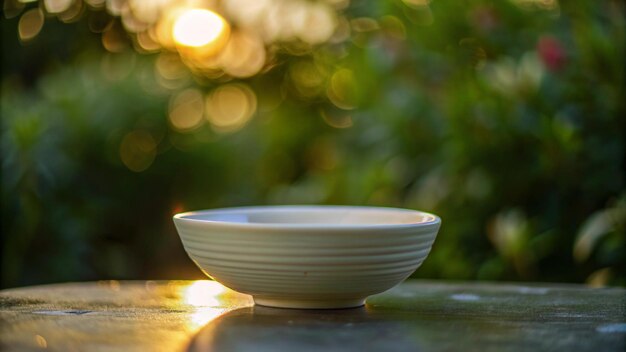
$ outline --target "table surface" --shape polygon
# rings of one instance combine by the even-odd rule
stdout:
[[[254,306],[250,297],[229,290],[214,281],[106,281],[90,283],[71,283],[30,287],[0,291],[0,349],[24,351],[46,349],[65,351],[81,350],[210,351],[445,351],[557,350],[596,351],[626,351],[626,289],[591,289],[575,285],[529,285],[482,283],[459,283],[410,280],[385,293],[370,297],[365,307],[339,310],[304,310],[280,309]]]

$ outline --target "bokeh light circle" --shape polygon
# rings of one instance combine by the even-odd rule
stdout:
[[[181,14],[176,20],[173,27],[173,35],[175,42],[181,45],[191,47],[200,47],[208,45],[218,40],[227,31],[228,25],[224,19],[219,15],[212,11],[204,9],[189,9]]]
[[[257,99],[255,94],[247,85],[241,84],[228,84],[217,87],[206,99],[206,116],[209,121],[215,130],[219,132],[232,132],[237,130],[244,126],[251,118],[257,108]]]

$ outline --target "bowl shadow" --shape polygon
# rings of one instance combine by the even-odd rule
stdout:
[[[421,349],[405,325],[385,318],[365,307],[331,310],[307,310],[272,308],[257,305],[234,310],[219,317],[202,328],[192,339],[188,347],[188,351],[323,351],[413,351]]]

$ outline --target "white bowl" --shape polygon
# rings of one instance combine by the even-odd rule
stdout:
[[[391,208],[344,206],[259,206],[190,212],[174,215],[174,222],[188,255],[205,274],[233,290],[252,295],[256,304],[267,306],[291,308],[340,308],[361,306],[368,296],[386,291],[403,281],[419,267],[428,255],[441,223],[437,216],[419,211]]]

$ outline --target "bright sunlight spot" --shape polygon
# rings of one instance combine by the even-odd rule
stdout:
[[[176,20],[174,24],[173,31],[174,40],[180,45],[192,47],[202,47],[216,41],[228,31],[228,25],[224,19],[214,12],[204,9],[191,9],[182,13]]]
[[[222,285],[214,281],[202,280],[198,280],[188,286],[183,288],[182,297],[184,302],[190,305],[197,306],[218,306],[220,303],[217,296],[226,291],[226,288]]]

